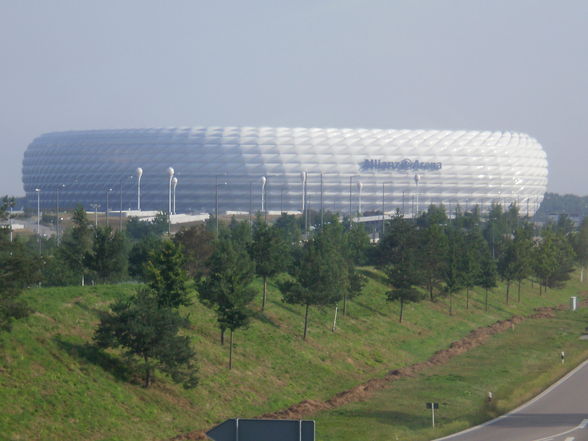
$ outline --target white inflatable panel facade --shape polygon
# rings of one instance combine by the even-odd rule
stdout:
[[[141,209],[168,211],[170,188],[169,166],[173,168],[177,179],[176,196],[176,212],[214,212],[218,200],[219,211],[300,211],[304,203],[311,209],[320,210],[321,196],[324,209],[346,213],[401,210],[407,215],[423,210],[430,204],[443,204],[451,211],[459,204],[464,209],[478,204],[486,211],[492,203],[518,204],[523,214],[533,214],[540,204],[547,185],[547,159],[541,145],[527,134],[502,132],[410,130],[221,127],[77,131],[42,134],[29,145],[23,159],[23,183],[30,206],[36,206],[37,198],[36,188],[41,190],[41,205],[46,208],[54,208],[59,193],[61,207],[71,207],[80,202],[87,208],[94,202],[106,207],[106,194],[110,188],[109,209],[118,209],[121,195],[124,209],[137,209],[137,169],[141,168]]]

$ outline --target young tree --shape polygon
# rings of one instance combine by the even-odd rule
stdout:
[[[331,230],[337,226],[326,225],[321,231],[306,242],[302,249],[295,266],[293,274],[294,280],[286,281],[279,285],[286,303],[303,305],[305,309],[304,328],[303,339],[306,340],[308,330],[309,306],[332,305],[339,301],[348,281],[346,270],[345,260],[333,238],[334,234]]]
[[[497,285],[497,279],[498,275],[495,258],[493,260],[489,247],[485,241],[485,243],[480,255],[480,271],[478,275],[477,285],[485,289],[485,311],[488,312],[488,298],[489,290],[495,288]]]
[[[448,295],[449,299],[449,315],[453,315],[453,294],[461,289],[464,285],[463,276],[463,271],[462,258],[464,250],[464,232],[462,229],[451,226],[447,229],[448,245],[447,262],[444,267],[443,278],[445,285],[445,291]]]
[[[173,381],[181,383],[188,389],[197,386],[197,370],[193,363],[195,353],[190,344],[189,337],[178,335],[181,330],[189,327],[189,321],[180,315],[177,310],[165,306],[161,306],[157,295],[148,288],[142,288],[129,299],[119,300],[112,307],[112,312],[105,314],[102,318],[94,336],[94,340],[97,346],[103,348],[122,348],[129,359],[141,359],[143,370],[143,383],[146,388],[152,384],[156,368],[170,375]]]
[[[87,267],[85,262],[86,256],[92,247],[92,230],[83,207],[79,206],[74,209],[72,216],[73,228],[66,232],[61,243],[59,250],[59,257],[74,273],[79,275],[81,279],[81,285],[85,285],[85,278]]]
[[[498,272],[502,280],[506,282],[505,303],[509,304],[510,283],[515,279],[516,275],[517,254],[516,253],[515,245],[511,239],[506,244],[499,258],[497,268],[498,268]]]
[[[151,254],[145,266],[145,276],[147,284],[154,292],[160,305],[175,308],[182,306],[186,306],[191,303],[188,290],[186,285],[188,278],[184,269],[184,258],[180,246],[169,240],[164,240],[162,244],[161,249]]]
[[[465,240],[461,263],[463,276],[462,274],[463,285],[466,289],[466,309],[469,309],[470,291],[477,283],[481,269],[481,255],[485,242],[485,241],[477,225],[473,224],[469,230],[465,234]]]
[[[579,227],[577,234],[575,235],[573,243],[574,251],[576,255],[577,261],[580,266],[581,270],[580,277],[581,282],[585,281],[584,280],[584,274],[586,266],[588,266],[588,217],[584,217]]]
[[[84,266],[95,274],[98,281],[102,282],[122,280],[127,274],[128,256],[128,249],[125,234],[119,231],[114,232],[109,226],[99,226],[95,231],[95,236],[91,248],[86,254],[84,258]]]
[[[182,250],[185,257],[184,267],[189,277],[197,278],[206,273],[206,262],[210,257],[214,249],[214,234],[206,229],[205,224],[198,224],[188,228],[183,228],[175,234],[173,240],[182,246]]]
[[[215,249],[207,263],[208,275],[198,281],[197,285],[200,301],[215,311],[217,315],[217,320],[221,333],[221,345],[224,340],[224,333],[227,328],[230,332],[229,369],[232,369],[233,347],[233,337],[234,331],[247,325],[249,321],[251,313],[249,306],[255,295],[255,291],[249,286],[254,277],[254,264],[243,247],[237,246],[228,238],[220,238],[215,245]]]
[[[269,227],[264,221],[258,219],[254,225],[253,240],[249,246],[249,253],[255,264],[255,271],[263,280],[262,304],[261,311],[264,311],[267,297],[267,280],[286,269],[288,265],[289,256],[287,244],[281,240],[277,229]]]
[[[23,290],[39,279],[39,263],[37,257],[19,241],[9,241],[9,229],[0,227],[0,331],[10,331],[14,320],[22,319],[30,313],[30,309],[24,301],[19,298]],[[11,205],[12,198],[4,197],[0,203],[0,220],[5,220],[7,216],[7,208]]]
[[[442,227],[438,224],[432,224],[419,230],[419,250],[418,257],[423,276],[422,280],[429,294],[430,301],[434,301],[433,289],[441,282],[447,258],[447,254],[448,246],[447,237]]]
[[[296,216],[283,213],[276,221],[273,226],[277,229],[279,235],[284,242],[291,245],[297,244],[300,242],[302,234],[300,224]]]
[[[146,264],[149,260],[151,255],[156,255],[161,252],[165,240],[160,236],[151,234],[136,242],[130,249],[128,259],[128,271],[130,276],[141,281],[146,281]]]
[[[386,251],[384,257],[387,263],[384,270],[388,278],[388,281],[394,288],[386,294],[388,301],[400,300],[400,314],[399,321],[402,322],[404,303],[418,301],[421,299],[420,293],[415,288],[422,280],[418,256],[418,249],[419,239],[418,232],[414,223],[405,219],[396,217],[389,224],[388,232],[384,239]]]

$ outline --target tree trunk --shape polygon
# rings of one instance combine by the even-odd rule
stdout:
[[[510,280],[507,280],[506,289],[506,303],[508,306],[509,302],[509,294],[510,284]]]
[[[470,288],[468,287],[466,287],[466,309],[469,310],[469,298]]]
[[[485,291],[485,310],[487,313],[488,309],[488,288],[486,288]]]
[[[449,314],[450,316],[453,315],[452,304],[452,293],[453,292],[449,291]]]
[[[400,310],[399,323],[402,323],[403,315],[403,304],[404,302],[402,297],[401,296],[400,303]]]
[[[305,312],[304,325],[304,329],[303,340],[306,340],[308,325],[308,318],[309,308],[309,304],[306,304]]]
[[[229,360],[229,370],[233,369],[232,368],[233,347],[233,331],[234,330],[230,329],[230,341]]]
[[[583,282],[584,280],[584,266],[582,266],[581,269],[580,277],[580,281]]]
[[[517,298],[517,302],[520,303],[521,299],[521,280],[518,280],[518,285]]]
[[[224,336],[226,328],[220,328],[220,338],[221,346],[224,346]]]
[[[343,298],[343,316],[346,316],[347,312],[347,294],[345,294]]]
[[[429,280],[428,284],[428,288],[429,292],[430,300],[432,302],[434,301],[433,292],[433,285],[432,280]]]

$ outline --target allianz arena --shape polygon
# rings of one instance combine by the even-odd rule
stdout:
[[[25,152],[23,163],[23,181],[29,206],[36,207],[39,188],[41,206],[52,210],[59,196],[61,207],[72,207],[79,203],[90,209],[91,204],[100,204],[103,210],[110,194],[109,209],[118,209],[120,197],[125,209],[137,210],[140,196],[141,210],[169,210],[171,178],[167,168],[173,167],[177,181],[175,189],[176,212],[214,212],[218,203],[219,211],[299,211],[304,207],[350,213],[399,210],[409,216],[423,210],[430,204],[443,204],[451,211],[458,205],[465,209],[478,205],[485,211],[494,203],[519,204],[522,213],[532,215],[539,206],[547,185],[547,156],[536,140],[523,133],[473,131],[221,127],[196,127],[120,130],[98,130],[46,133],[35,139]],[[139,180],[136,172],[139,167],[143,170]]]

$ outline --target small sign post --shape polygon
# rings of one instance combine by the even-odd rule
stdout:
[[[432,413],[432,426],[434,429],[435,425],[435,409],[437,409],[439,408],[439,404],[436,402],[427,402],[426,404],[426,408],[429,409],[431,409]]]

